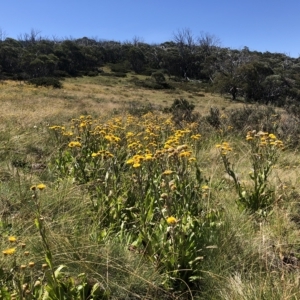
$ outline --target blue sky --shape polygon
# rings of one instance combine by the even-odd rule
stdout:
[[[120,41],[131,40],[136,36],[141,38],[147,43],[159,43],[172,40],[176,31],[188,28],[197,37],[202,32],[207,32],[218,37],[221,42],[221,46],[236,49],[240,49],[246,46],[251,50],[277,52],[284,53],[293,57],[300,57],[300,0],[204,0],[78,0],[31,0],[27,1],[21,0],[3,0],[0,7],[0,27],[8,37],[16,38],[25,33],[30,33],[31,29],[39,30],[42,36],[64,38],[94,37],[101,39]]]

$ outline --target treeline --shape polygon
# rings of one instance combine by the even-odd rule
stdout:
[[[246,47],[240,50],[221,47],[219,41],[215,36],[205,33],[196,37],[187,29],[183,29],[174,34],[173,40],[160,44],[147,44],[137,37],[128,42],[107,41],[92,39],[85,37],[78,39],[65,39],[61,40],[44,38],[34,31],[29,34],[25,34],[17,39],[5,38],[0,41],[0,79],[30,80],[38,78],[53,77],[59,78],[71,76],[95,76],[102,72],[101,67],[109,63],[116,76],[121,76],[130,71],[151,76],[153,73],[158,81],[162,81],[165,76],[180,81],[199,81],[209,83],[212,89],[221,93],[227,93],[233,89],[247,101],[253,101],[269,103],[282,104],[289,100],[300,100],[300,59],[292,58],[285,54],[277,53],[251,51]]]

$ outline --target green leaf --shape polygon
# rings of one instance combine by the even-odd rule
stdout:
[[[67,266],[65,265],[60,265],[55,271],[54,273],[55,277],[55,278],[59,278],[61,274],[61,270],[65,268],[67,268]]]
[[[47,251],[45,255],[45,259],[49,267],[52,268],[52,256],[50,251]]]
[[[202,183],[202,178],[200,169],[197,167],[196,170],[196,178],[199,184]]]
[[[40,229],[40,224],[38,218],[36,218],[35,221],[34,221],[37,228],[38,229]]]

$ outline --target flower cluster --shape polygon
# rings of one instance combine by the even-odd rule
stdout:
[[[251,142],[252,141],[259,141],[259,147],[274,146],[274,147],[283,149],[284,147],[284,145],[282,141],[277,139],[277,138],[274,134],[266,132],[261,131],[257,132],[254,130],[255,131],[250,131],[247,133],[246,140]]]
[[[228,142],[224,142],[221,144],[217,144],[216,147],[217,148],[221,150],[221,155],[222,155],[226,156],[228,152],[232,151],[232,147],[230,146]]]

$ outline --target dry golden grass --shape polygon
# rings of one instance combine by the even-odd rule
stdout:
[[[4,81],[0,86],[0,98],[2,115],[0,125],[2,128],[7,121],[12,121],[21,126],[31,126],[43,122],[61,122],[62,120],[71,118],[80,114],[87,114],[100,115],[109,113],[114,110],[123,111],[131,102],[144,104],[149,103],[152,105],[160,107],[170,107],[175,98],[185,98],[196,106],[195,110],[205,115],[213,105],[222,109],[226,109],[243,106],[239,103],[234,103],[215,94],[207,93],[199,90],[199,92],[185,91],[178,88],[174,90],[149,90],[135,86],[130,80],[134,75],[130,74],[125,78],[120,78],[99,76],[95,77],[69,78],[63,81],[63,89],[55,89],[43,87],[36,87],[14,81]],[[144,79],[147,77],[139,75],[140,79]]]

